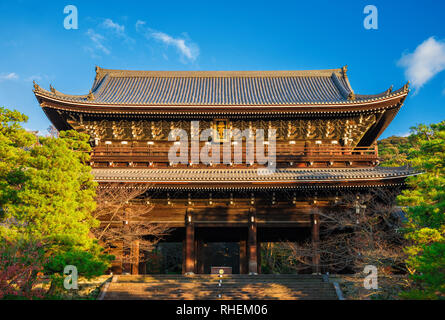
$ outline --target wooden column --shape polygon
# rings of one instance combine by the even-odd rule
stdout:
[[[122,273],[127,274],[132,274],[133,270],[132,265],[134,264],[132,263],[133,257],[133,242],[130,240],[123,240],[126,241],[122,243],[122,255],[123,253]],[[129,231],[128,210],[129,209],[124,206],[123,211],[123,232],[127,233],[128,235]]]
[[[201,241],[200,246],[200,264],[199,273],[204,274],[205,272],[205,251],[206,243],[203,241]]]
[[[194,274],[195,270],[195,235],[194,224],[192,218],[192,210],[188,208],[185,217],[185,270],[185,274]]]
[[[258,262],[257,247],[257,231],[256,212],[254,208],[251,208],[249,212],[248,235],[248,274],[258,274],[258,265],[257,260]]]
[[[123,260],[125,252],[124,253],[124,248],[123,241],[119,241],[112,244],[116,247],[111,249],[110,250],[109,254],[113,255],[117,258],[111,263],[111,272],[114,274],[123,274],[124,272],[124,265]]]
[[[146,273],[147,265],[147,251],[143,251],[142,255],[140,253],[140,257],[142,256],[143,258],[143,262],[140,261],[139,264],[139,274],[145,275],[147,272]]]
[[[139,273],[139,240],[133,240],[131,244],[131,254],[130,252],[131,260],[131,274],[134,275],[138,275]]]
[[[261,242],[259,241],[257,241],[257,262],[258,268],[257,266],[258,270],[258,274],[261,274]]]
[[[203,240],[201,239],[196,239],[195,242],[196,242],[195,253],[195,257],[196,273],[199,274],[204,274],[203,251],[204,249],[203,244]]]
[[[248,273],[247,262],[247,244],[245,239],[241,239],[239,243],[239,256],[240,266],[239,271],[240,269],[240,274],[246,274]]]
[[[194,268],[193,273],[198,274],[196,273],[200,273],[198,271],[199,265],[198,267],[199,255],[199,245],[196,233],[195,231],[194,240]]]
[[[186,247],[185,232],[184,234],[184,238],[182,242],[182,274],[185,274],[186,270],[185,265],[186,258],[185,260],[186,254],[185,255],[186,251]]]
[[[313,256],[312,261],[313,269],[313,273],[318,274],[320,273],[320,262],[319,243],[320,239],[319,232],[319,228],[320,222],[318,213],[313,213],[311,216],[312,232],[312,236]]]

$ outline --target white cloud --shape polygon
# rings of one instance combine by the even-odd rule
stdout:
[[[174,38],[162,32],[153,32],[151,35],[153,38],[159,40],[164,43],[176,47],[179,52],[187,58],[192,61],[196,59],[199,54],[199,50],[196,50],[196,48],[194,48],[193,44],[186,44],[186,40],[179,38]]]
[[[128,44],[134,43],[134,40],[127,35],[125,31],[125,26],[119,24],[115,22],[111,19],[107,18],[97,25],[96,30],[101,29],[100,33],[96,31],[92,28],[88,29],[86,34],[92,42],[92,46],[85,47],[85,50],[90,53],[93,58],[100,58],[101,53],[107,55],[111,54],[111,44],[115,39],[119,39],[124,42]]]
[[[92,29],[88,29],[87,33],[86,33],[88,37],[89,37],[93,44],[93,48],[89,47],[88,46],[87,50],[90,51],[93,55],[96,50],[108,55],[111,53],[109,49],[104,45],[105,40],[106,41],[105,37],[98,33],[97,33]]]
[[[130,45],[134,44],[136,42],[132,38],[128,36],[125,30],[125,26],[114,22],[110,19],[105,19],[103,23],[99,26],[106,30],[111,31],[111,35],[117,37],[121,39],[126,43]]]
[[[398,135],[402,137],[407,137],[411,135],[411,132],[409,131],[407,132],[405,132]]]
[[[19,76],[14,72],[10,72],[12,73],[4,73],[0,74],[0,81],[3,80],[15,80],[19,79]]]
[[[110,19],[105,19],[105,20],[102,24],[103,27],[109,29],[113,30],[117,35],[124,36],[125,34],[125,26],[119,24],[114,22]]]
[[[397,64],[405,69],[405,76],[411,83],[416,92],[425,84],[437,74],[445,69],[445,40],[437,40],[433,37],[430,37],[418,46],[413,53],[403,54]]]
[[[41,81],[43,79],[42,76],[38,75],[33,75],[28,77],[24,80],[27,82],[37,81]]]
[[[19,79],[24,82],[40,81],[45,80],[49,80],[54,78],[54,76],[51,77],[45,74],[34,74],[30,76],[24,75],[20,77],[17,73],[13,72],[9,72],[11,73],[0,73],[0,82],[7,81],[19,80]]]
[[[139,20],[136,23],[136,30],[144,35],[148,39],[155,39],[155,40],[165,44],[165,45],[174,47],[179,53],[182,58],[185,58],[190,61],[195,61],[199,55],[199,47],[194,43],[187,39],[179,37],[175,38],[163,32],[159,31],[146,27],[146,22]]]
[[[142,31],[141,28],[146,25],[146,22],[141,20],[137,20],[136,25],[136,30],[138,31]]]

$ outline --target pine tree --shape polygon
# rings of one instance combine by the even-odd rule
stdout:
[[[428,126],[422,125],[412,128],[413,133],[410,137],[413,146],[409,151],[410,164],[424,173],[411,177],[407,181],[409,188],[399,196],[400,203],[404,206],[408,221],[405,229],[407,239],[412,240],[412,245],[405,249],[408,254],[407,267],[411,274],[414,281],[415,288],[403,294],[404,297],[411,298],[432,299],[445,298],[445,121]]]
[[[96,207],[95,198],[96,185],[88,165],[90,146],[88,142],[89,136],[75,131],[61,132],[59,137],[38,137],[22,128],[20,123],[27,120],[26,115],[0,107],[0,237],[12,240],[40,241],[44,246],[46,254],[49,258],[46,270],[52,273],[63,272],[64,264],[82,263],[78,272],[90,276],[103,273],[108,265],[108,257],[101,253],[101,248],[90,234],[90,229],[98,226],[99,222],[93,218],[92,213]]]

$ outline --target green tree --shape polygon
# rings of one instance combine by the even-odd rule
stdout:
[[[408,154],[411,144],[408,137],[392,136],[378,141],[378,145],[379,155],[382,160],[382,166],[402,166],[408,164]]]
[[[51,137],[37,137],[23,129],[19,123],[27,121],[27,117],[16,111],[0,108],[0,214],[0,236],[18,240],[39,241],[43,244],[49,260],[46,270],[52,272],[63,272],[63,267],[57,261],[75,265],[81,256],[83,261],[94,261],[96,273],[102,273],[108,264],[108,257],[101,253],[101,248],[90,234],[90,229],[98,226],[99,222],[92,217],[95,206],[95,189],[96,185],[88,165],[90,148],[88,135],[72,131],[61,132],[59,138]],[[89,276],[96,274],[87,267]]]
[[[445,121],[428,126],[422,125],[412,128],[412,134],[409,138],[411,145],[409,152],[410,163],[416,168],[421,170],[423,174],[411,177],[407,181],[409,189],[405,190],[398,198],[407,215],[407,221],[405,230],[407,239],[411,240],[412,245],[406,248],[408,255],[407,266],[416,287],[402,296],[412,298],[445,298],[445,161]]]
[[[0,198],[1,218],[5,219],[6,211],[5,204],[18,204],[19,201],[18,196],[21,186],[26,181],[26,163],[29,157],[28,149],[38,142],[36,138],[33,134],[28,132],[20,126],[20,122],[26,122],[28,118],[17,111],[13,111],[0,107]]]

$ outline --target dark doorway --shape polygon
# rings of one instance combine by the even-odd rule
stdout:
[[[211,270],[211,267],[231,267],[234,274],[240,274],[239,243],[235,242],[209,242],[207,243],[203,243],[203,247],[201,259],[203,264],[203,270],[205,274],[209,274]]]
[[[240,242],[244,241],[244,247],[247,234],[247,227],[221,227],[215,228],[199,227],[195,229],[195,235],[197,243],[197,272],[207,274],[211,272],[211,267],[231,267],[233,274],[240,274]]]
[[[159,242],[151,252],[145,252],[146,259],[144,273],[149,274],[182,274],[182,242]]]

